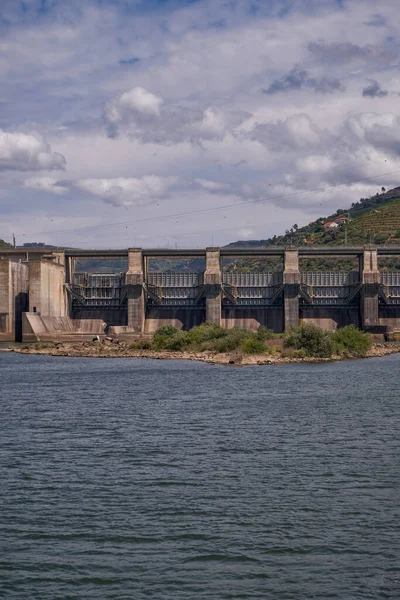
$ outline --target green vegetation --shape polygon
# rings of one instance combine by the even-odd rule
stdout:
[[[311,357],[330,357],[333,353],[334,348],[332,336],[329,332],[323,330],[312,324],[306,324],[300,327],[293,328],[285,335],[285,346],[298,350],[303,350],[306,356]]]
[[[335,353],[341,355],[347,355],[359,357],[364,357],[371,346],[371,342],[369,336],[356,328],[353,324],[334,331],[332,337]]]
[[[12,248],[12,246],[13,245],[9,244],[2,239],[0,239],[0,248]]]
[[[155,333],[151,347],[155,350],[184,351],[197,352],[206,351],[222,353],[226,353],[239,350],[246,354],[264,354],[268,350],[264,340],[269,339],[273,333],[264,327],[257,332],[236,328],[226,330],[219,326],[210,323],[206,323],[195,327],[188,331],[181,331],[169,325],[161,328]]]
[[[379,245],[399,244],[400,232],[400,186],[387,192],[382,188],[383,193],[374,195],[369,198],[361,198],[359,202],[353,203],[349,209],[339,209],[334,213],[326,217],[321,217],[305,226],[299,228],[296,224],[283,235],[270,237],[269,239],[234,242],[229,247],[311,246],[354,245],[374,244]],[[282,269],[277,259],[262,260],[249,258],[237,260],[228,266],[228,270],[236,272],[262,272],[281,271]],[[352,270],[352,263],[346,259],[334,260],[306,259],[303,265],[303,270]],[[324,230],[324,223],[337,220],[341,216],[349,220],[333,229]],[[395,269],[400,267],[398,260],[394,258],[388,268]]]
[[[312,324],[305,324],[300,327],[292,328],[287,334],[276,334],[271,330],[261,326],[256,332],[237,328],[226,330],[219,326],[210,323],[206,323],[186,331],[179,330],[170,325],[159,328],[155,334],[152,341],[148,340],[140,340],[130,345],[130,349],[142,349],[160,351],[175,351],[229,353],[237,351],[247,355],[277,354],[285,358],[304,358],[309,357],[328,358],[335,354],[348,357],[360,357],[365,356],[371,345],[369,336],[352,326],[347,326],[332,333],[323,330]]]

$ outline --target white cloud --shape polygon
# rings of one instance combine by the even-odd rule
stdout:
[[[146,220],[156,210],[152,203],[167,199],[170,214],[253,200],[256,204],[213,213],[213,227],[225,230],[229,219],[231,228],[218,243],[230,242],[240,227],[251,229],[247,217],[266,226],[262,237],[278,233],[296,222],[343,207],[380,187],[375,183],[336,188],[328,187],[398,169],[400,134],[396,72],[400,45],[398,0],[386,0],[377,7],[376,0],[289,0],[283,6],[280,0],[199,0],[182,8],[180,3],[161,3],[163,8],[136,12],[132,3],[121,2],[105,3],[54,0],[43,15],[33,10],[36,0],[22,13],[12,1],[14,17],[0,23],[0,99],[2,126],[9,131],[40,131],[42,135],[13,133],[30,138],[0,145],[0,210],[14,211],[17,227],[20,213],[28,210],[33,198],[36,213],[43,207],[51,214],[53,204],[60,213],[72,210],[86,223],[116,221],[128,210]],[[156,238],[165,232],[162,223],[143,224],[143,235]],[[167,233],[191,231],[189,215],[186,222],[171,220]],[[68,159],[68,174],[59,181],[48,170],[66,165],[62,155]],[[18,170],[45,171],[35,178],[31,172],[23,186]],[[361,96],[368,80],[380,82],[367,96]],[[200,234],[187,242],[202,244],[207,234]],[[298,194],[302,190],[325,187],[327,191]],[[112,229],[104,243],[113,244],[116,229]],[[57,195],[68,193],[68,203],[57,202]],[[390,187],[390,177],[378,183]],[[209,231],[206,216],[202,230]],[[263,95],[262,89],[278,92]]]
[[[46,143],[41,136],[17,132],[7,132],[0,129],[0,170],[18,170],[22,171],[41,170],[65,169],[66,161],[63,155],[58,153],[52,153],[50,145]]]
[[[153,175],[149,175],[140,179],[134,178],[126,178],[122,177],[110,179],[85,179],[74,182],[73,186],[82,191],[101,198],[108,203],[117,206],[127,206],[152,203],[156,199],[166,195],[176,182],[176,177],[160,177]]]
[[[206,190],[213,191],[225,190],[229,187],[227,184],[220,182],[212,181],[200,178],[198,178],[193,181],[201,187]]]
[[[320,145],[326,135],[307,114],[294,114],[284,120],[279,120],[275,122],[257,124],[249,134],[250,139],[257,141],[270,148],[274,151],[302,150]]]
[[[137,86],[123,93],[106,104],[104,111],[104,118],[107,126],[108,132],[111,137],[117,135],[119,128],[125,124],[128,124],[136,119],[140,120],[153,119],[160,116],[160,110],[163,103],[162,97],[149,91],[141,86]]]
[[[113,138],[123,134],[127,135],[132,139],[139,140],[144,143],[151,143],[171,145],[185,142],[198,143],[206,140],[223,139],[228,132],[232,131],[247,119],[249,115],[243,111],[231,110],[222,110],[210,107],[204,109],[170,103],[166,105],[162,97],[140,87],[136,87],[107,102],[105,106],[103,115],[108,135]]]

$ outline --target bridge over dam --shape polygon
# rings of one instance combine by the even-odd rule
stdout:
[[[95,333],[113,333],[123,337],[154,333],[159,326],[171,324],[184,330],[206,321],[218,324],[225,328],[244,327],[256,330],[261,324],[279,333],[301,323],[312,323],[329,330],[349,324],[378,334],[400,329],[400,271],[381,268],[382,259],[400,257],[400,246],[252,248],[158,249],[87,250],[24,248],[0,250],[0,340],[15,341],[91,339]],[[224,269],[224,262],[245,258],[278,262],[282,268],[263,272],[240,272]],[[123,272],[93,273],[79,270],[79,261],[123,260],[127,266]],[[198,259],[204,266],[202,270],[157,271],[150,268],[153,260],[180,261]],[[304,259],[349,260],[355,267],[348,270],[302,270]]]

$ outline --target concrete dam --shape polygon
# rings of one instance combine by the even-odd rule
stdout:
[[[218,324],[225,328],[244,327],[255,330],[262,324],[278,333],[303,323],[313,323],[328,331],[350,324],[374,333],[386,333],[400,329],[400,271],[379,269],[381,258],[399,257],[400,246],[366,247],[215,248],[180,250],[131,248],[122,250],[18,249],[0,250],[0,341],[89,340],[96,334],[112,334],[124,337],[153,334],[159,326],[171,324],[184,330],[206,321]],[[245,273],[224,270],[223,261],[243,258],[266,259],[279,259],[283,267],[280,271]],[[357,266],[352,271],[303,271],[300,266],[301,260],[306,258],[335,259],[352,259]],[[128,271],[119,273],[90,273],[77,270],[77,261],[125,259]],[[155,271],[148,268],[153,259],[184,260],[197,258],[205,262],[203,271]]]

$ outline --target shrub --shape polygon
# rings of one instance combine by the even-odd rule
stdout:
[[[241,348],[244,354],[265,354],[267,349],[265,343],[253,336],[247,338],[242,341]]]
[[[259,341],[264,341],[272,339],[276,337],[276,335],[272,329],[267,328],[264,326],[260,326],[257,331],[255,335],[256,339],[261,340]]]
[[[333,350],[333,345],[332,334],[323,330],[312,324],[306,324],[300,327],[292,328],[285,337],[285,346],[293,348],[297,350],[304,350],[306,356],[315,357],[331,357]]]
[[[152,345],[155,349],[160,350],[164,349],[169,339],[173,337],[178,333],[178,329],[171,325],[167,325],[159,328],[156,332],[154,336]]]
[[[353,325],[349,325],[335,331],[332,336],[335,351],[339,354],[349,353],[355,356],[364,357],[371,346],[371,342],[369,336],[358,329]]]
[[[168,337],[164,343],[164,349],[172,351],[180,351],[186,348],[188,344],[187,343],[187,332],[183,331],[178,331],[173,335]]]
[[[198,347],[205,342],[219,339],[225,337],[227,333],[225,329],[218,325],[210,323],[204,323],[189,330],[187,334],[188,344],[192,346]]]
[[[250,330],[235,328],[228,330],[222,330],[224,334],[216,338],[204,339],[200,345],[200,349],[203,350],[213,351],[226,353],[231,352],[241,347],[243,342],[247,339],[251,338],[255,339],[253,334]]]

